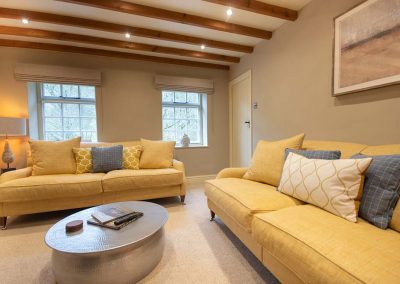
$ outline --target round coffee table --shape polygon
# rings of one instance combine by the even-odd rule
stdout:
[[[87,224],[86,220],[90,219],[95,207],[78,212],[56,223],[47,233],[45,239],[46,244],[52,249],[52,267],[57,283],[61,284],[68,283],[135,283],[151,272],[161,259],[164,247],[164,225],[168,219],[168,214],[166,209],[154,203],[138,201],[131,201],[100,205],[110,207],[121,206],[145,213],[142,217],[118,231]],[[83,220],[84,226],[82,230],[74,233],[65,233],[65,224],[73,220]]]

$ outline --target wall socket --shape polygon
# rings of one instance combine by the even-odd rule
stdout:
[[[258,109],[258,102],[253,102],[253,109]]]

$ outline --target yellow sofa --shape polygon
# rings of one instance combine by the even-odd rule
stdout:
[[[207,181],[205,192],[212,218],[217,214],[231,230],[276,277],[283,283],[400,283],[400,202],[396,206],[389,229],[385,230],[380,229],[359,218],[357,223],[350,222],[314,206],[306,204],[289,196],[280,193],[273,186],[248,180],[242,178],[247,169],[243,168],[229,168],[221,171],[215,180]],[[341,150],[343,158],[348,158],[354,154],[361,153],[372,155],[400,154],[400,145],[369,146],[360,144],[324,141],[304,141],[303,148],[310,150]]]
[[[126,200],[141,200],[175,196],[179,196],[184,203],[186,191],[185,185],[186,181],[184,165],[181,161],[173,160],[173,168],[159,169],[119,170],[105,173],[67,174],[32,176],[31,158],[28,158],[28,167],[14,171],[5,173],[0,176],[0,216],[2,223],[2,228],[6,228],[7,216],[27,214],[85,207]],[[82,143],[80,147],[102,146],[116,144],[121,144],[125,146],[139,145],[141,141],[131,141],[118,143]]]

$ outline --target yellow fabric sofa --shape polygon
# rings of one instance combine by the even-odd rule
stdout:
[[[0,216],[4,229],[8,216],[36,213],[85,207],[126,200],[141,200],[175,196],[179,196],[184,203],[186,191],[185,185],[186,181],[184,165],[181,161],[173,160],[173,167],[162,169],[117,170],[106,173],[65,174],[32,176],[32,162],[28,156],[28,167],[14,171],[5,173],[0,176]],[[141,141],[132,141],[117,143],[81,143],[81,147],[101,146],[117,144],[128,146],[138,145]]]
[[[385,230],[380,229],[359,218],[357,223],[350,222],[314,206],[309,205],[277,191],[275,187],[265,184],[246,180],[242,178],[247,168],[229,168],[221,171],[215,180],[206,181],[205,193],[212,218],[217,215],[273,274],[283,283],[399,283],[400,277],[400,201],[396,206],[389,229]],[[325,141],[304,141],[303,148],[310,150],[341,150],[343,158],[348,158],[354,154],[361,153],[372,155],[400,154],[400,145],[369,146],[361,144]]]

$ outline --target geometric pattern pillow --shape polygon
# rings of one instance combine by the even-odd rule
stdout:
[[[359,191],[363,173],[367,170],[371,162],[372,158],[358,159],[347,159],[331,160],[309,159],[294,153],[289,153],[284,165],[281,181],[278,187],[278,191],[319,207],[329,212],[353,222],[357,222],[357,217],[355,201]]]
[[[364,189],[360,205],[359,216],[365,219],[380,228],[385,229],[389,226],[393,213],[395,207],[399,199],[400,191],[400,155],[391,155],[369,156],[358,154],[351,157],[359,159],[359,158],[372,157],[372,162],[365,175]]]
[[[285,158],[287,157],[290,152],[295,153],[303,156],[304,157],[311,159],[316,159],[331,160],[340,159],[341,155],[341,151],[319,150],[303,150],[291,149],[287,148],[286,150],[285,148]]]
[[[128,147],[124,147],[123,150],[123,168],[125,169],[129,169],[138,170],[139,168],[140,157],[142,152],[143,147],[140,145],[135,145],[137,146]]]
[[[91,149],[89,148],[73,148],[74,153],[77,166],[76,170],[76,174],[91,173],[93,168],[92,164],[92,160]]]
[[[116,145],[118,146],[102,147],[92,147],[91,150],[92,155],[93,173],[106,173],[113,170],[118,170],[122,169],[123,153],[123,145]]]

